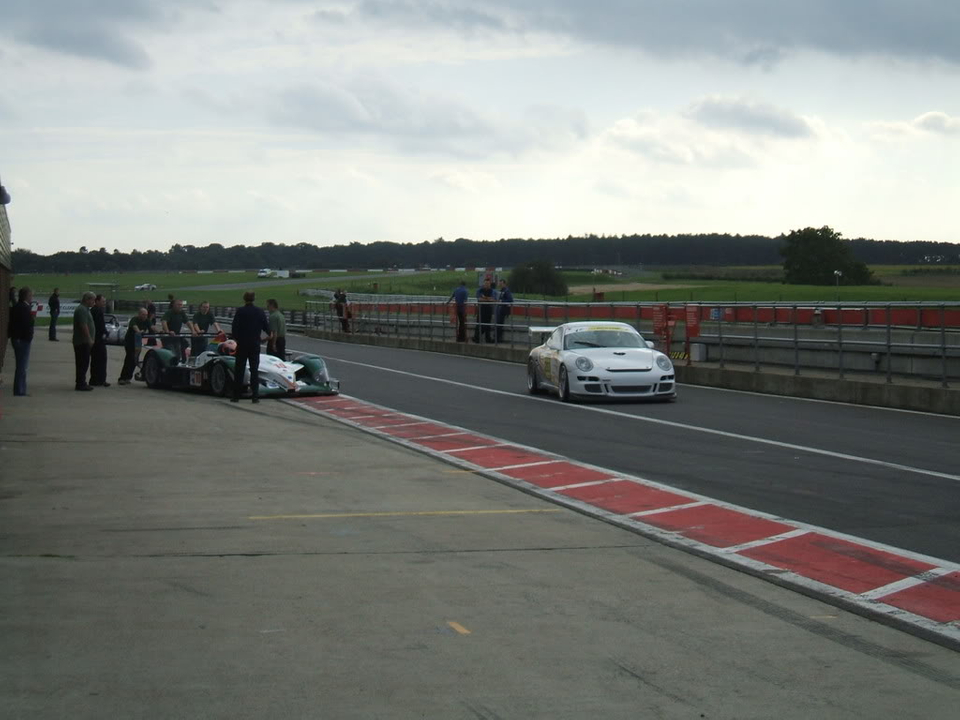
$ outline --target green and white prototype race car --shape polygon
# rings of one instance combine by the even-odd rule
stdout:
[[[179,349],[176,345],[165,347],[149,347],[143,359],[138,379],[143,379],[150,388],[197,389],[220,396],[232,394],[236,358],[231,352],[231,342],[220,344],[181,363]],[[305,395],[334,395],[339,393],[340,381],[330,378],[324,359],[314,354],[294,353],[289,361],[261,352],[258,377],[259,377],[259,397],[283,397]],[[247,366],[244,379],[244,392],[249,393],[250,372]]]

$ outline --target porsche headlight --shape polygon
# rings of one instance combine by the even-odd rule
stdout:
[[[593,369],[593,363],[589,358],[581,356],[576,359],[575,363],[577,368],[583,372],[587,372]]]
[[[656,363],[659,368],[664,371],[667,372],[671,371],[673,368],[671,361],[666,355],[660,354],[656,358]]]

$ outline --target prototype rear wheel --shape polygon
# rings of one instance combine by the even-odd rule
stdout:
[[[213,394],[222,397],[227,395],[229,383],[225,365],[221,362],[217,362],[211,370],[210,381],[210,388]]]

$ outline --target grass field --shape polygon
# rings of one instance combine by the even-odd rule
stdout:
[[[169,292],[191,304],[206,300],[217,306],[241,303],[242,289],[190,290],[192,286],[242,283],[257,292],[259,303],[275,297],[283,308],[302,308],[309,298],[298,293],[307,288],[343,288],[349,293],[411,294],[447,296],[462,278],[472,287],[477,274],[443,271],[412,275],[392,273],[349,280],[339,275],[317,275],[314,283],[266,286],[251,273],[139,273],[117,274],[26,275],[14,278],[14,285],[26,284],[34,288],[37,299],[45,300],[55,286],[59,286],[64,300],[77,299],[90,283],[118,283],[117,299],[141,299],[165,300]],[[570,286],[606,286],[605,301],[649,302],[653,301],[828,302],[960,301],[960,275],[902,275],[909,266],[879,266],[872,268],[884,285],[856,286],[802,286],[765,282],[754,283],[718,280],[663,280],[662,272],[678,272],[683,268],[663,268],[643,273],[642,277],[597,276],[585,271],[566,272],[565,276]],[[592,295],[588,293],[550,298],[517,295],[518,299],[543,299],[589,301]],[[149,282],[158,285],[155,292],[136,292],[133,285]],[[646,289],[627,289],[639,281]]]

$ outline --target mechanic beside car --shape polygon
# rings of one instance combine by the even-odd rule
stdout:
[[[195,358],[207,349],[209,343],[208,338],[202,336],[210,331],[211,326],[217,334],[222,332],[221,328],[211,310],[209,302],[203,301],[200,305],[198,310],[193,317],[190,325],[193,335],[191,339],[191,357]]]
[[[163,346],[175,351],[179,351],[181,363],[186,361],[186,343],[179,337],[181,329],[185,325],[189,326],[190,321],[186,313],[183,309],[183,301],[179,299],[172,299],[168,310],[162,317],[162,329],[164,333],[174,337],[168,339],[164,339]]]
[[[245,305],[236,310],[232,324],[232,335],[237,344],[236,360],[234,370],[234,384],[232,402],[239,402],[244,382],[247,362],[250,368],[250,386],[253,403],[259,403],[259,368],[261,333],[269,335],[270,330],[266,315],[262,309],[254,305],[255,293],[247,290],[243,297]]]
[[[131,318],[124,338],[125,358],[121,373],[118,382],[119,386],[130,384],[135,371],[142,344],[142,334],[151,330],[152,327],[147,308],[141,306],[137,315]]]

